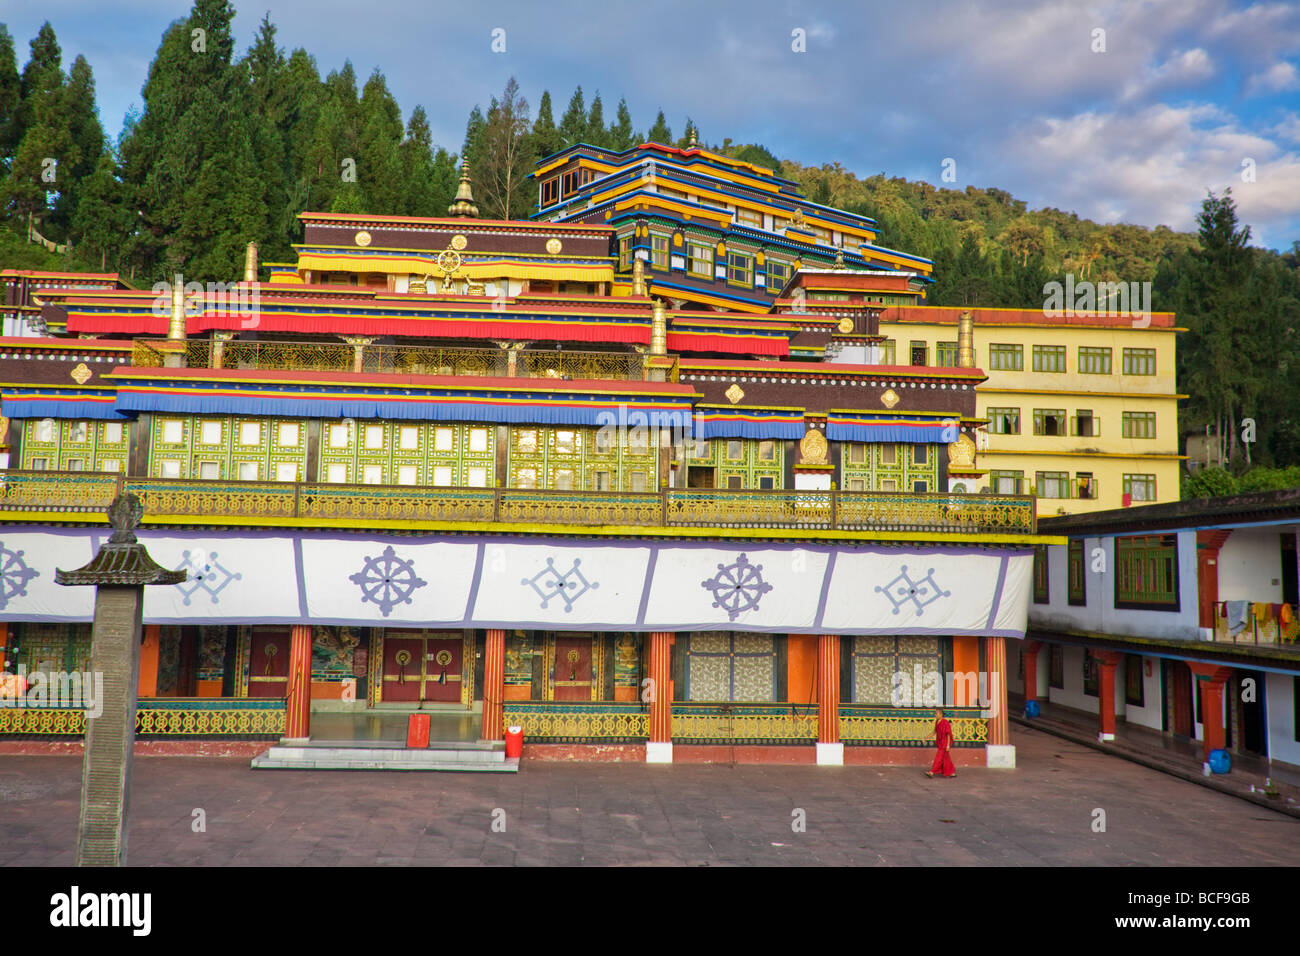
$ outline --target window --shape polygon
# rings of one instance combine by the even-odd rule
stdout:
[[[1139,707],[1144,706],[1143,660],[1140,655],[1128,654],[1125,658],[1125,703]]]
[[[1124,474],[1122,480],[1122,490],[1124,494],[1129,495],[1131,502],[1154,502],[1156,498],[1156,476],[1149,474]]]
[[[538,433],[536,429],[523,429],[515,432],[516,446],[519,452],[525,454],[535,454],[538,450]]]
[[[1067,472],[1037,472],[1035,482],[1037,496],[1043,498],[1069,498],[1069,476]]]
[[[247,481],[258,480],[260,471],[258,462],[238,462],[237,467],[238,480]]]
[[[1072,421],[1072,434],[1081,437],[1098,437],[1100,433],[1100,420],[1089,410],[1078,409]]]
[[[174,419],[167,419],[162,421],[162,442],[168,444],[181,444],[184,439],[184,422]]]
[[[773,490],[775,487],[775,478],[771,476],[758,476],[758,488],[761,490]]]
[[[47,470],[48,466],[48,459],[44,457],[31,458],[30,464],[31,470],[40,471]]]
[[[928,463],[928,446],[923,444],[916,444],[912,446],[913,454],[912,459],[914,464],[920,465]]]
[[[593,481],[593,490],[598,491],[609,491],[611,487],[611,473],[606,470],[597,470],[592,473]]]
[[[997,494],[1016,495],[1022,493],[1023,480],[1023,471],[990,471],[990,483],[993,493]]]
[[[1020,408],[999,407],[987,409],[986,414],[990,421],[989,431],[994,434],[1020,435]]]
[[[632,265],[631,254],[631,237],[624,236],[618,239],[618,258],[620,271],[630,269]]]
[[[761,212],[742,208],[735,209],[735,218],[738,223],[761,228],[763,224],[763,217]]]
[[[743,440],[728,440],[726,448],[728,460],[743,460]]]
[[[957,367],[958,363],[958,342],[937,342],[936,351],[936,364],[941,367]]]
[[[452,467],[444,465],[439,465],[432,468],[432,482],[434,486],[447,487],[452,484]]]
[[[384,435],[385,429],[383,425],[366,425],[364,428],[364,447],[368,450],[381,450],[384,446]]]
[[[770,634],[732,634],[728,632],[696,633],[678,639],[678,647],[685,645],[685,697],[692,701],[772,701],[776,699],[778,666],[776,639]]]
[[[541,183],[541,198],[540,205],[545,206],[558,201],[558,180],[555,176]]]
[[[1076,477],[1078,492],[1079,499],[1095,499],[1097,496],[1097,483],[1092,473],[1078,473]]]
[[[709,459],[712,457],[710,440],[704,439],[695,439],[691,453],[691,457],[699,459]]]
[[[728,252],[728,261],[727,279],[730,284],[748,287],[752,286],[753,280],[753,257],[747,254],[735,252]]]
[[[276,482],[294,482],[298,480],[298,467],[295,463],[289,462],[280,462],[275,465]]]
[[[377,485],[383,483],[383,470],[382,465],[376,464],[364,464],[362,467],[362,483],[370,485]]]
[[[865,443],[854,442],[849,444],[848,448],[849,462],[853,464],[865,464],[867,459],[867,447]]]
[[[1064,409],[1034,409],[1034,434],[1042,436],[1065,436],[1066,414]]]
[[[1154,412],[1123,412],[1123,438],[1152,439],[1156,438],[1156,424]]]
[[[1013,370],[1018,371],[1023,370],[1023,346],[1018,344],[990,344],[989,349],[989,370]]]
[[[240,424],[239,433],[239,444],[242,446],[252,446],[261,444],[261,423],[257,422],[244,422]]]
[[[577,170],[564,173],[561,177],[561,197],[567,197],[578,189],[579,185],[579,175]]]
[[[741,476],[737,475],[729,475],[726,480],[726,488],[730,490],[741,490],[743,487],[743,480]]]
[[[488,430],[484,428],[472,428],[469,432],[469,451],[477,453],[487,452],[488,448]]]
[[[846,483],[846,490],[850,492],[866,492],[866,484],[865,479],[859,478],[849,478]]]
[[[198,469],[198,475],[199,479],[214,480],[220,479],[220,464],[215,461],[200,461]]]
[[[328,483],[346,483],[348,478],[348,465],[340,463],[332,463],[327,465],[327,475],[326,479]]]
[[[300,427],[298,423],[280,423],[278,427],[278,435],[277,440],[279,445],[284,446],[295,447],[299,444],[300,438]]]
[[[688,270],[691,275],[713,279],[713,248],[708,245],[697,243],[690,243],[688,247],[689,256],[688,265]]]
[[[612,452],[612,437],[608,428],[602,427],[596,431],[594,438],[594,449],[596,454],[607,455]]]
[[[414,465],[398,465],[398,485],[408,485],[408,486],[417,484],[418,476],[418,468]]]
[[[1033,372],[1066,372],[1066,346],[1033,345]]]
[[[1049,687],[1059,689],[1064,689],[1063,647],[1058,644],[1050,644],[1049,649]]]
[[[883,492],[893,492],[897,490],[897,479],[882,479],[879,480],[879,490]]]
[[[69,422],[68,433],[68,441],[75,443],[83,443],[88,441],[89,433],[87,422],[83,421]]]
[[[350,441],[350,426],[347,424],[331,424],[329,431],[329,446],[332,448],[348,448]],[[328,479],[332,481],[335,479]]]
[[[434,450],[438,452],[451,452],[454,447],[454,432],[452,428],[448,427],[436,427],[434,430]]]
[[[1033,603],[1044,604],[1050,603],[1048,576],[1048,550],[1046,546],[1039,545],[1034,548],[1033,575]]]
[[[771,440],[763,440],[758,443],[758,459],[762,461],[774,461],[776,457],[775,441]]]
[[[577,433],[570,430],[560,430],[555,432],[555,449],[557,454],[561,454],[572,455],[577,453]]]
[[[1086,604],[1086,584],[1085,579],[1086,567],[1084,553],[1084,540],[1080,538],[1073,538],[1069,540],[1067,564],[1068,568],[1068,604],[1081,606]]]
[[[1112,349],[1100,347],[1078,347],[1078,372],[1085,374],[1110,374],[1112,369]]]
[[[886,339],[880,343],[880,364],[887,365],[894,365],[896,362],[896,342],[892,339]]]
[[[199,433],[199,444],[206,445],[212,446],[221,444],[222,440],[222,422],[213,420],[205,420],[200,422]]]
[[[66,459],[64,471],[85,471],[85,459],[79,458]]]
[[[862,636],[850,639],[851,659],[852,702],[896,706],[944,705],[944,681],[924,680],[922,676],[931,673],[940,674],[948,668],[942,666],[942,653],[938,637],[904,636]]]
[[[633,492],[647,492],[647,476],[645,472],[631,472],[629,476],[629,489]]]
[[[910,364],[913,366],[928,366],[928,344],[922,341],[912,341],[910,344]]]
[[[33,440],[40,443],[50,443],[54,441],[54,420],[49,418],[35,422]]]
[[[470,487],[487,487],[487,469],[484,467],[469,467],[466,471],[466,484]]]
[[[399,426],[399,448],[402,450],[418,450],[419,446],[419,429],[415,426]]]
[[[1122,369],[1124,375],[1156,375],[1156,350],[1150,349],[1124,348],[1123,353],[1123,360]]]
[[[1177,611],[1179,607],[1179,589],[1177,535],[1117,537],[1115,541],[1115,605],[1119,607]]]
[[[101,460],[100,470],[103,472],[114,473],[122,473],[122,459],[114,459],[106,458]]]
[[[1099,693],[1099,681],[1100,661],[1091,653],[1089,649],[1085,648],[1083,654],[1083,693],[1087,696],[1097,697]]]
[[[766,266],[766,286],[768,291],[773,294],[778,294],[789,280],[791,269],[790,264],[781,261],[769,259]]]
[[[667,270],[669,263],[669,237],[663,235],[651,234],[651,265],[653,269]]]
[[[181,478],[182,470],[180,460],[161,460],[160,465],[161,477],[166,478],[177,479]]]
[[[928,482],[924,480],[915,480],[913,483],[913,492],[918,493],[924,493],[928,491]]]
[[[880,460],[882,465],[896,465],[898,462],[897,452],[899,447],[895,444],[890,443],[880,445]]]

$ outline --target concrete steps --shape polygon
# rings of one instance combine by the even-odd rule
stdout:
[[[380,770],[470,772],[518,772],[519,758],[505,758],[504,743],[499,741],[432,741],[428,748],[409,749],[397,741],[336,742],[326,741],[311,741],[304,743],[276,745],[252,760],[252,769],[325,770]]]

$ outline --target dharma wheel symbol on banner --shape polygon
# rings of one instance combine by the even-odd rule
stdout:
[[[762,596],[772,590],[773,586],[762,579],[762,565],[752,565],[742,553],[732,565],[717,565],[718,573],[712,578],[701,582],[702,587],[711,591],[714,598],[712,606],[726,610],[731,621],[735,621],[739,615],[747,611],[757,609]]]
[[[15,597],[26,596],[26,588],[31,579],[39,576],[39,572],[29,567],[23,559],[24,552],[20,550],[16,551],[7,548],[0,541],[0,609],[7,607],[9,601]]]
[[[413,604],[413,592],[428,583],[414,574],[413,561],[403,559],[397,556],[392,546],[388,546],[379,557],[366,557],[363,569],[348,578],[362,589],[362,603],[369,601],[377,604],[382,614],[387,617],[395,606],[402,603]]]
[[[898,575],[884,587],[878,586],[874,587],[875,593],[883,593],[893,606],[893,614],[898,615],[902,606],[910,600],[915,607],[915,612],[918,617],[923,615],[926,606],[943,597],[951,597],[951,592],[940,588],[934,578],[934,568],[929,568],[925,576],[914,582],[908,574],[907,566],[902,564]]]

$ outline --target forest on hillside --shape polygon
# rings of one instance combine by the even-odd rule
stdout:
[[[576,88],[561,111],[544,90],[532,105],[512,78],[491,102],[470,107],[460,144],[434,144],[428,114],[417,104],[405,115],[378,69],[362,82],[348,62],[325,74],[306,49],[284,50],[268,15],[247,51],[235,50],[230,0],[196,0],[188,16],[167,26],[142,86],[142,107],[128,117],[120,137],[110,141],[99,118],[92,65],[80,54],[67,67],[53,27],[47,22],[32,40],[21,70],[15,40],[0,23],[0,267],[117,271],[138,287],[179,271],[205,281],[239,276],[246,242],[257,240],[263,261],[292,261],[301,211],[316,210],[443,216],[455,193],[460,162],[467,160],[481,216],[525,219],[535,210],[536,186],[527,178],[537,160],[579,142],[619,149],[646,141],[686,146],[694,137],[703,148],[773,168],[800,185],[811,200],[877,219],[881,245],[933,259],[935,266],[929,304],[1041,308],[1046,283],[1069,275],[1094,282],[1152,282],[1154,310],[1176,311],[1180,327],[1177,369],[1183,431],[1214,428],[1236,473],[1253,466],[1300,466],[1300,241],[1282,254],[1250,245],[1250,227],[1239,222],[1231,193],[1204,196],[1196,234],[1124,224],[1099,224],[1055,208],[1031,210],[1004,189],[969,187],[958,191],[882,174],[863,178],[833,162],[814,167],[781,160],[768,146],[713,136],[686,117],[675,136],[662,109],[647,128],[637,127],[623,98],[611,110],[600,91]]]

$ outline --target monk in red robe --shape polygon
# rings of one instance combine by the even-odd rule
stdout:
[[[935,709],[936,718],[934,729],[927,735],[927,739],[936,738],[937,752],[931,770],[925,774],[929,777],[933,777],[937,774],[950,778],[956,776],[955,768],[951,756],[950,751],[954,738],[950,723],[946,718],[942,709]]]

